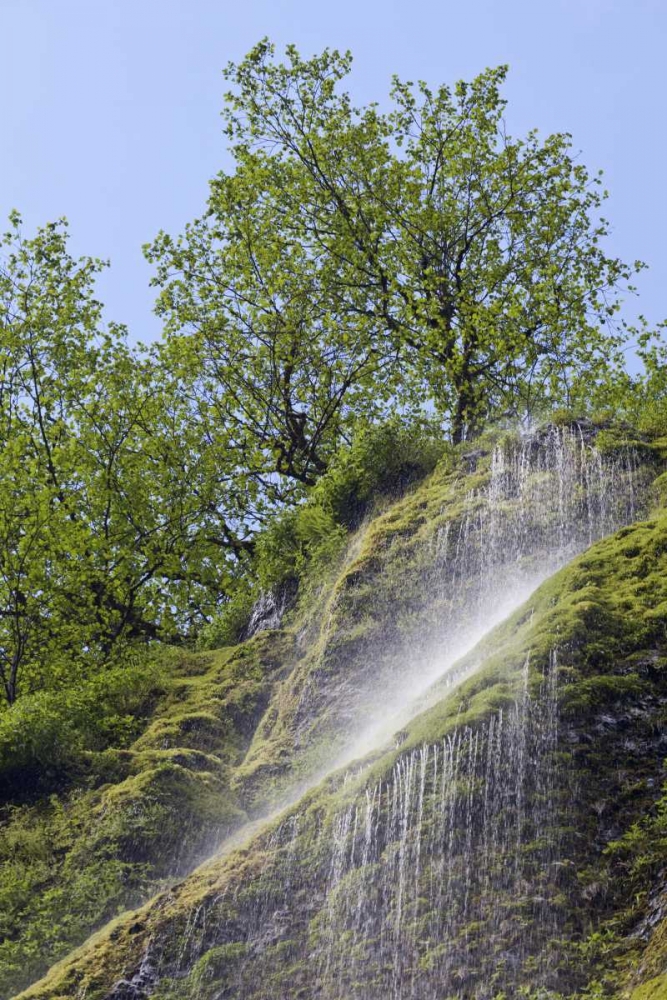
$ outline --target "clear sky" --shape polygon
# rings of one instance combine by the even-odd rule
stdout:
[[[2,141],[0,145],[0,216],[18,207],[28,229],[65,214],[70,219],[73,251],[112,259],[112,269],[100,287],[109,317],[128,324],[134,337],[146,341],[160,332],[152,311],[151,271],[140,250],[161,228],[175,234],[204,208],[208,179],[227,163],[219,115],[224,87],[220,71],[229,60],[238,60],[265,34],[281,47],[292,40],[306,56],[327,46],[353,50],[356,66],[349,86],[358,102],[386,97],[391,74],[437,83],[472,77],[488,65],[510,63],[508,119],[511,131],[569,131],[589,168],[604,168],[611,196],[606,212],[614,227],[611,249],[626,260],[645,259],[652,268],[640,281],[641,309],[653,323],[667,316],[667,197],[664,177],[667,146],[666,98],[667,0],[340,0],[336,3],[295,0],[0,0],[0,70]]]

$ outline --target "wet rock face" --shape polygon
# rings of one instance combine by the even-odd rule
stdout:
[[[534,433],[501,441],[491,452],[480,449],[466,453],[462,467],[419,508],[410,509],[410,497],[372,531],[373,543],[340,577],[324,628],[304,652],[303,668],[294,672],[274,716],[265,718],[256,750],[251,747],[242,779],[245,808],[253,810],[277,790],[281,794],[298,785],[304,769],[317,769],[335,753],[342,757],[363,731],[383,728],[388,714],[410,701],[420,684],[423,690],[442,673],[444,653],[468,646],[470,635],[480,635],[525,600],[535,587],[594,541],[641,517],[651,471],[647,472],[630,448],[604,455],[594,447],[595,427],[583,423],[570,427],[547,426]],[[249,629],[278,627],[285,604],[284,597],[268,594],[256,606]],[[287,753],[267,759],[266,744],[290,748]]]
[[[503,659],[494,682],[483,680],[486,659],[447,717],[447,690],[415,738],[411,718],[371,764],[358,763],[324,782],[227,859],[216,859],[170,892],[168,907],[156,902],[140,919],[127,919],[113,943],[113,960],[101,963],[90,950],[67,984],[36,995],[41,999],[170,1000],[483,1000],[543,989],[567,995],[588,977],[578,946],[616,904],[603,868],[604,849],[656,803],[664,759],[665,632],[650,622],[641,634],[632,629],[636,608],[630,599],[654,570],[667,574],[656,539],[639,554],[641,525],[596,548],[598,564],[582,564],[517,620],[523,639],[501,639],[522,656]],[[322,645],[292,671],[255,730],[269,788],[278,784],[282,765],[308,776],[308,740],[320,740],[331,755],[330,733],[353,732],[360,712],[384,711],[393,667],[399,680],[415,667],[419,633],[432,633],[435,619],[442,642],[453,642],[468,619],[487,621],[501,580],[501,596],[519,581],[554,570],[595,539],[636,518],[642,511],[642,481],[631,454],[604,459],[579,431],[551,429],[514,447],[479,457],[481,471],[459,475],[454,515],[443,512],[444,488],[429,507],[425,490],[412,510],[375,534],[373,545],[342,582]],[[273,594],[257,604],[250,627],[256,632],[279,627],[289,598]],[[603,590],[614,560],[635,577],[628,591]],[[565,612],[581,623],[578,646]],[[560,667],[548,656],[562,639]],[[528,632],[534,614],[543,631]],[[397,618],[412,613],[401,634]],[[279,643],[279,633],[253,643]]]
[[[159,1000],[258,1000],[315,997],[321,1000],[481,1000],[548,991],[564,996],[583,987],[591,973],[575,948],[610,902],[605,896],[593,899],[580,875],[603,856],[606,843],[633,820],[625,799],[641,775],[660,773],[664,744],[651,738],[664,707],[658,699],[609,704],[608,710],[575,720],[561,712],[558,659],[552,655],[539,688],[529,693],[527,665],[515,700],[476,725],[455,727],[443,740],[406,750],[382,778],[367,783],[330,811],[297,809],[254,845],[255,865],[202,900],[183,926],[157,928],[155,936]],[[649,916],[652,926],[662,918],[665,903],[657,901]],[[341,776],[334,791],[344,793],[348,778]],[[135,1000],[134,995],[118,993],[112,1000]],[[635,800],[632,808],[640,815],[645,804]]]
[[[250,618],[240,637],[242,642],[264,631],[280,629],[286,611],[291,607],[296,596],[297,588],[297,581],[288,581],[282,585],[261,595],[252,608]]]
[[[150,946],[146,951],[137,972],[129,979],[122,979],[116,982],[104,1000],[146,1000],[152,994],[158,978],[158,973],[153,961]],[[128,933],[132,933],[134,928],[130,928]]]
[[[476,449],[471,451],[464,453],[462,457],[466,472],[469,474],[476,472],[479,461],[487,455],[488,455],[488,451],[481,449]]]

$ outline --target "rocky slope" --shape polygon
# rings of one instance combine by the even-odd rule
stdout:
[[[80,893],[91,903],[78,928],[53,942],[27,906],[8,929],[6,983],[26,981],[87,929],[189,867],[228,832],[241,829],[241,839],[147,905],[104,929],[25,995],[36,997],[365,997],[488,997],[528,995],[632,995],[634,1000],[663,996],[667,943],[661,880],[664,876],[667,811],[663,796],[667,691],[667,520],[658,507],[662,445],[638,449],[610,440],[607,455],[591,449],[578,428],[576,440],[561,431],[528,446],[508,442],[448,465],[359,531],[322,587],[279,630],[261,633],[235,649],[189,657],[173,667],[179,679],[130,749],[113,754],[99,787],[66,802],[59,869],[43,879],[38,908],[48,922],[50,898],[87,873]],[[5,841],[36,827],[32,810],[27,806],[4,827]],[[569,558],[597,537],[653,508],[656,514]],[[282,797],[295,804],[253,830],[242,824],[277,805]],[[487,628],[547,575],[548,580],[495,631]],[[453,667],[442,649],[463,651],[485,629],[487,636]],[[398,736],[383,739],[381,714],[390,705]],[[110,891],[94,876],[108,867],[119,874]],[[381,747],[361,761],[343,763],[373,741]],[[85,835],[72,837],[74,814]]]

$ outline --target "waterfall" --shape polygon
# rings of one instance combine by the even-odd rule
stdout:
[[[451,651],[468,645],[522,603],[533,589],[595,541],[638,519],[648,481],[632,450],[603,455],[579,428],[549,426],[543,431],[497,445],[492,452],[489,482],[467,494],[462,515],[455,521],[447,520],[434,538],[434,560],[429,573],[429,587],[438,597],[432,635],[428,639],[433,661],[428,679],[438,674],[443,656],[433,652],[433,646],[447,647],[444,655],[451,659]]]
[[[319,829],[319,837],[302,836],[309,818],[296,810],[257,847],[263,860],[253,880],[196,911],[186,929],[187,942],[172,973],[180,984],[178,996],[201,997],[202,972],[195,990],[178,977],[192,970],[197,955],[226,955],[225,975],[237,1000],[257,1000],[273,995],[298,996],[298,975],[306,976],[308,995],[326,1000],[458,1000],[495,997],[502,991],[519,989],[529,968],[531,984],[548,988],[556,983],[557,946],[562,920],[559,897],[566,868],[560,861],[570,787],[558,764],[558,661],[555,652],[539,685],[531,694],[529,662],[523,671],[521,688],[514,702],[474,727],[454,727],[442,740],[400,753],[387,777],[358,787],[358,775],[341,778],[341,791],[356,781],[353,796]],[[264,992],[284,965],[285,994]]]
[[[353,729],[344,753],[330,764],[345,766],[323,786],[322,797],[292,805],[283,819],[257,835],[220,892],[206,896],[181,927],[178,949],[169,938],[150,942],[150,966],[165,998],[266,1000],[270,997],[334,1000],[485,1000],[518,994],[523,988],[559,990],[559,940],[567,935],[565,898],[572,873],[568,804],[577,796],[570,777],[559,765],[559,668],[557,652],[537,668],[526,659],[515,696],[473,725],[446,723],[442,739],[415,746],[388,743],[392,763],[373,779],[373,762],[350,764],[362,750],[381,747],[388,734],[424,707],[424,692],[437,681],[433,701],[461,677],[453,669],[456,659],[524,600],[536,586],[597,539],[635,520],[641,511],[647,478],[630,450],[605,457],[579,429],[551,429],[495,447],[488,476],[476,478],[454,517],[446,510],[425,561],[423,588],[429,619],[422,645],[413,640],[410,655],[402,648],[394,659],[403,669],[390,676],[379,654],[369,683],[377,711],[358,740]],[[127,983],[112,998],[144,996]],[[337,693],[334,687],[319,692],[320,708]]]
[[[319,959],[323,998],[411,998],[464,997],[489,974],[504,988],[517,984],[527,956],[533,953],[544,985],[549,985],[549,958],[541,944],[553,938],[558,928],[559,831],[554,815],[557,787],[557,667],[555,656],[537,698],[528,695],[528,669],[522,694],[509,711],[499,711],[478,728],[457,728],[440,743],[421,746],[398,758],[388,781],[365,790],[364,796],[335,818],[338,835],[332,846],[332,865],[327,886],[329,926]],[[503,955],[495,953],[498,941],[503,941]],[[522,918],[529,916],[528,934]]]
[[[345,747],[337,761],[340,766],[378,745],[463,677],[451,668],[488,633],[528,599],[537,587],[595,541],[636,520],[641,515],[651,475],[630,448],[604,455],[579,427],[549,427],[519,438],[512,436],[495,446],[491,455],[489,476],[465,494],[460,510],[454,514],[443,506],[443,523],[432,537],[421,588],[424,607],[417,630],[410,633],[405,646],[376,650],[374,675],[362,678],[358,686],[359,705],[363,706],[363,722],[347,725]]]

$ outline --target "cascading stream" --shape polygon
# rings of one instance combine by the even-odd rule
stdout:
[[[499,445],[492,452],[489,479],[482,487],[468,491],[461,514],[446,521],[434,537],[423,588],[425,603],[424,621],[418,635],[413,635],[395,665],[371,685],[371,697],[364,701],[364,723],[349,734],[346,747],[335,762],[338,767],[374,749],[463,677],[451,668],[486,635],[526,601],[538,586],[597,540],[636,520],[641,514],[650,477],[630,449],[604,456],[578,427],[552,427]]]
[[[534,981],[546,989],[554,986],[557,944],[563,918],[560,900],[569,871],[562,861],[567,805],[574,791],[559,767],[558,659],[555,650],[538,690],[531,689],[530,664],[526,661],[518,694],[510,706],[490,713],[480,726],[455,726],[443,740],[396,752],[394,767],[381,781],[364,780],[357,765],[337,780],[344,805],[313,834],[312,817],[296,805],[271,832],[257,837],[254,849],[264,861],[245,884],[238,882],[190,915],[178,955],[157,948],[147,991],[164,976],[188,984],[181,996],[202,997],[206,955],[224,955],[236,1000],[267,1000],[263,987],[284,966],[290,996],[298,994],[297,969],[306,970],[302,994],[327,1000],[433,1000],[494,997],[521,984],[521,971],[530,963]],[[330,766],[329,772],[386,741],[386,737],[463,677],[454,668],[457,658],[525,600],[534,588],[594,541],[637,519],[647,481],[631,452],[604,457],[579,430],[552,428],[494,450],[488,482],[467,494],[460,515],[447,521],[434,539],[424,589],[433,595],[426,637],[399,676],[381,678],[383,720],[374,716]],[[123,983],[114,998],[143,996],[131,983]]]
[[[528,697],[527,670],[523,692],[510,711],[494,713],[480,729],[458,728],[443,743],[423,746],[398,759],[388,782],[366,790],[365,800],[350,805],[334,820],[338,834],[332,847],[332,864],[326,891],[330,924],[321,959],[321,981],[331,984],[324,997],[393,997],[397,1000],[458,995],[482,971],[503,966],[503,984],[511,981],[512,964],[519,968],[537,939],[552,937],[558,923],[554,900],[557,890],[558,832],[552,820],[557,781],[557,671],[555,658],[537,699]],[[493,942],[500,938],[513,944],[504,956],[494,955]],[[523,931],[521,917],[530,911],[530,938]],[[540,888],[540,898],[526,898],[526,885]],[[542,955],[544,978],[548,980],[548,957]]]
[[[222,899],[193,915],[180,965],[181,974],[191,969],[197,955],[212,953],[242,936],[243,946],[234,976],[235,998],[265,998],[262,988],[280,962],[307,969],[313,995],[326,1000],[430,1000],[490,996],[519,985],[521,971],[529,959],[535,981],[550,987],[561,918],[558,899],[562,890],[561,841],[567,799],[573,792],[558,764],[558,662],[554,653],[539,690],[530,695],[528,663],[516,701],[508,709],[496,711],[480,727],[457,727],[442,741],[417,747],[398,757],[388,777],[368,785],[333,816],[307,858],[302,855],[301,829],[307,818],[296,811],[275,829],[262,847],[265,860],[252,891],[253,904],[242,927],[232,900]],[[308,884],[304,886],[303,865],[308,864]]]

